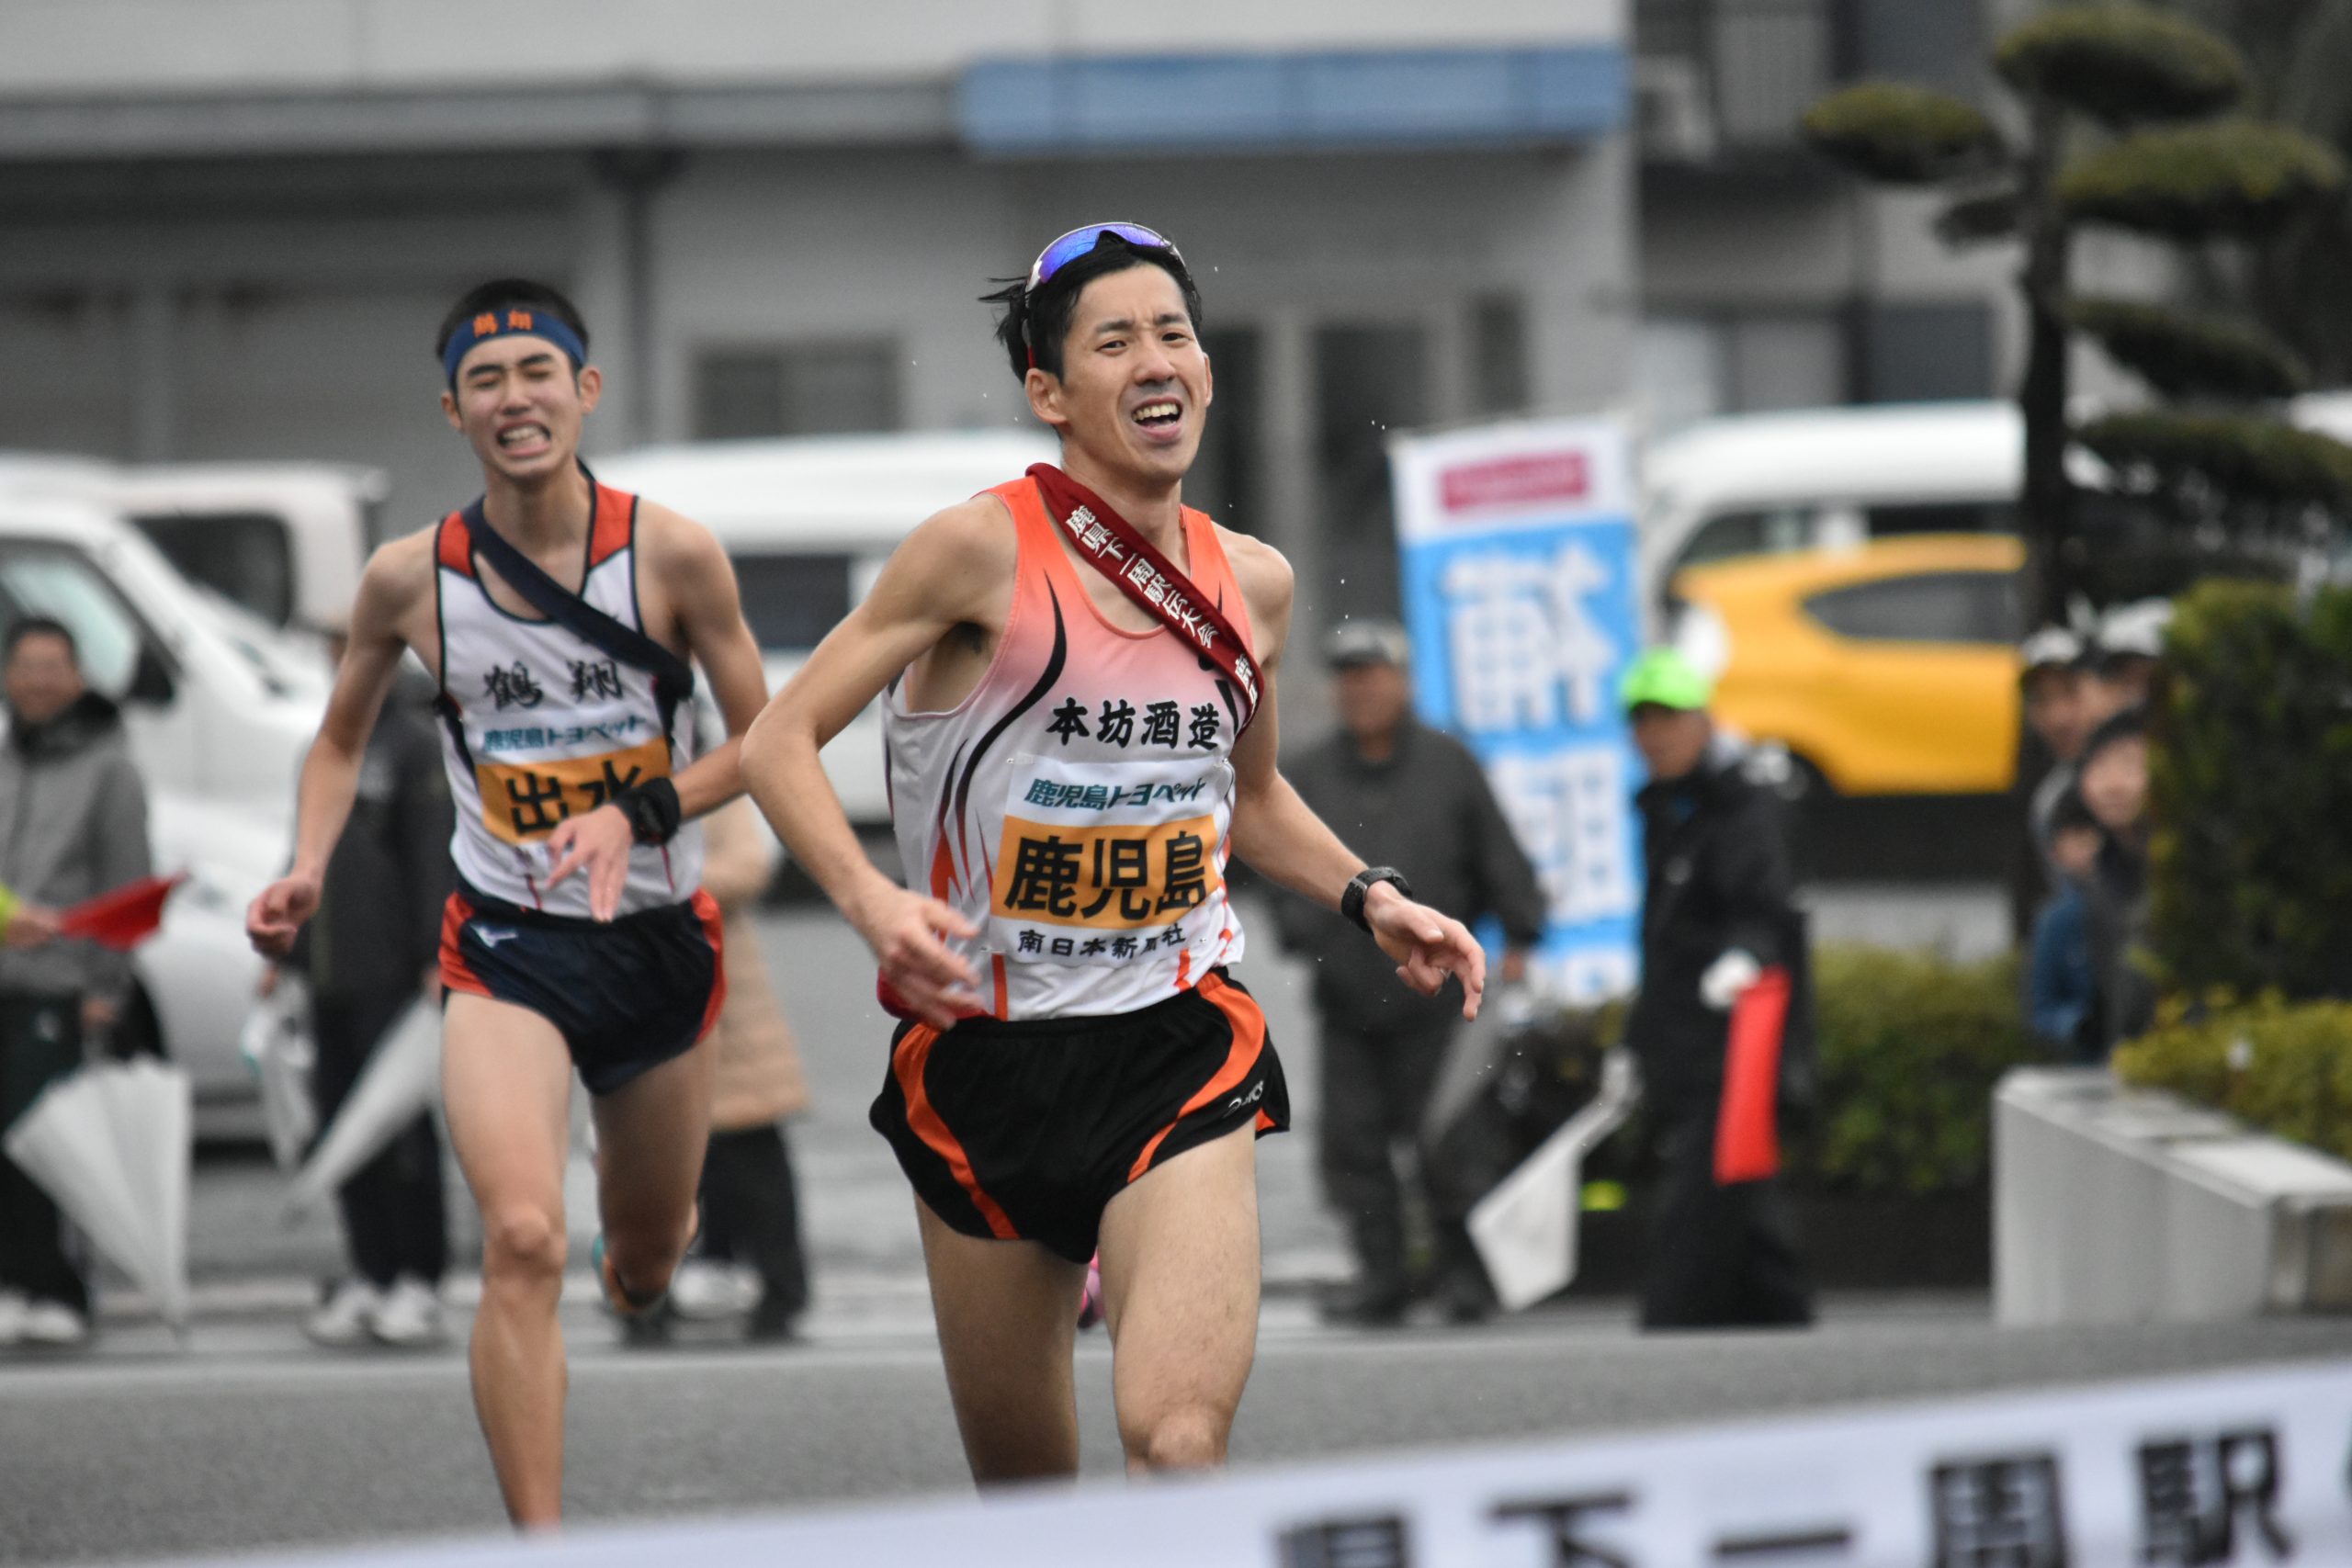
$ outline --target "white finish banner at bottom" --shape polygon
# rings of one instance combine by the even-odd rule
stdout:
[[[1668,1432],[1300,1465],[1148,1484],[1102,1483],[758,1519],[579,1530],[554,1542],[466,1542],[268,1560],[343,1568],[637,1568],[673,1562],[713,1568],[784,1563],[889,1568],[2166,1568],[2197,1564],[2352,1564],[2352,1362],[2321,1362],[2023,1396],[1994,1396]]]

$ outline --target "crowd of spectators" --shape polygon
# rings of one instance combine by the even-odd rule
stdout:
[[[2027,980],[2029,1021],[2044,1049],[2059,1061],[2102,1063],[2115,1044],[2146,1030],[2152,1018],[2154,993],[2132,954],[2146,921],[2149,778],[2147,712],[2169,605],[2149,602],[2111,610],[2088,637],[2055,626],[2038,631],[2021,646],[2025,724],[2051,761],[2030,794],[2027,823],[2040,898],[2031,920]]]

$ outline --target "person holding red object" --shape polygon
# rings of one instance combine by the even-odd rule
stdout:
[[[146,795],[116,704],[86,687],[72,631],[56,620],[27,615],[6,632],[5,676],[9,724],[0,756],[0,880],[10,891],[5,952],[0,952],[0,1129],[21,1114],[47,1084],[81,1065],[86,1042],[110,1035],[125,1017],[131,988],[130,964],[121,950],[62,931],[59,910],[136,882],[150,873]],[[79,1345],[90,1336],[88,1282],[68,1247],[56,1204],[24,1172],[0,1156],[0,1344]]]
[[[1713,725],[1708,682],[1679,651],[1657,649],[1635,662],[1620,693],[1651,778],[1635,799],[1644,821],[1647,875],[1642,924],[1643,987],[1626,1022],[1626,1039],[1640,1059],[1660,1170],[1641,1310],[1645,1328],[1804,1325],[1812,1320],[1811,1292],[1779,1177],[1779,1117],[1809,1057],[1804,923],[1792,906],[1792,880],[1777,784],[1788,771],[1784,755],[1746,747]]]

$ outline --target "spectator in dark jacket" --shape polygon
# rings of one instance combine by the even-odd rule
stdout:
[[[1793,1224],[1775,1178],[1719,1180],[1717,1158],[1731,1011],[1770,968],[1789,971],[1801,988],[1804,966],[1803,923],[1792,905],[1792,874],[1775,777],[1786,760],[1750,751],[1714,729],[1707,682],[1681,655],[1663,649],[1645,656],[1629,674],[1622,694],[1651,778],[1635,799],[1644,821],[1646,879],[1642,924],[1643,980],[1625,1033],[1642,1066],[1645,1103],[1661,1168],[1641,1312],[1645,1327],[1803,1325],[1811,1319],[1810,1289],[1794,1246]]]
[[[0,883],[37,909],[69,906],[150,874],[146,796],[115,704],[85,688],[71,631],[54,620],[25,616],[6,633],[5,674],[10,728],[0,752]],[[61,940],[0,953],[0,1128],[14,1121],[51,1080],[72,1071],[83,1059],[85,1043],[105,1039],[125,1025],[132,979],[129,958],[86,942]],[[55,1204],[24,1172],[0,1156],[0,1340],[61,1345],[84,1343],[89,1336],[89,1290]]]
[[[363,754],[352,813],[326,869],[319,908],[288,962],[310,981],[316,1051],[311,1087],[321,1128],[329,1126],[364,1073],[380,1039],[420,997],[437,998],[439,931],[453,876],[448,850],[454,819],[431,708],[432,683],[420,672],[405,672],[388,700]],[[433,1343],[443,1336],[438,1293],[448,1254],[440,1147],[430,1115],[421,1114],[337,1191],[352,1267],[304,1326],[321,1343],[347,1346],[369,1338],[398,1347]]]
[[[2049,855],[2060,885],[2037,915],[2032,930],[2028,982],[2029,1018],[2037,1039],[2054,1059],[2066,1062],[2103,1061],[2106,1048],[2098,973],[2093,955],[2088,890],[2105,835],[2077,790],[2070,789],[2059,797],[2052,812]]]
[[[1395,1162],[1397,1144],[1411,1144],[1416,1179],[1436,1234],[1438,1288],[1449,1314],[1462,1320],[1484,1314],[1490,1298],[1464,1228],[1464,1198],[1434,1186],[1418,1140],[1438,1072],[1461,1014],[1459,997],[1421,998],[1397,979],[1393,963],[1350,924],[1301,900],[1284,900],[1282,929],[1285,943],[1316,962],[1314,991],[1321,1023],[1320,1165],[1328,1196],[1350,1226],[1360,1271],[1354,1293],[1328,1304],[1335,1316],[1375,1326],[1401,1322],[1412,1292],[1407,1267],[1403,1189]],[[1339,627],[1327,649],[1342,722],[1338,732],[1285,765],[1285,773],[1308,804],[1358,854],[1404,872],[1419,899],[1472,920],[1491,914],[1504,928],[1504,983],[1523,979],[1526,951],[1541,939],[1547,907],[1534,873],[1510,829],[1476,759],[1460,741],[1419,721],[1412,714],[1407,634],[1392,622],[1355,621]]]

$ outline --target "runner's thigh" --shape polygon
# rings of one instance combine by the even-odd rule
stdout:
[[[1077,1427],[1072,1361],[1076,1318],[1086,1270],[1035,1243],[977,1238],[956,1232],[918,1199],[917,1205],[943,1357],[959,1428],[976,1479],[984,1482],[1075,1472],[1077,1461]]]
[[[479,1206],[488,1214],[507,1203],[537,1205],[557,1218],[561,1216],[563,1170],[569,1148],[569,1109],[572,1075],[570,1055],[553,1024],[530,1010],[473,994],[455,992],[447,999],[443,1030],[443,1082],[451,1141]]]
[[[1114,1393],[1123,1436],[1134,1443],[1171,1416],[1202,1413],[1229,1427],[1253,1360],[1260,1294],[1261,1262],[1252,1127],[1246,1122],[1228,1134],[1159,1164],[1121,1192],[1104,1210],[1101,1235],[1105,1310],[1114,1346]]]

